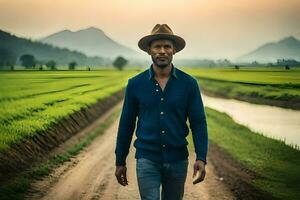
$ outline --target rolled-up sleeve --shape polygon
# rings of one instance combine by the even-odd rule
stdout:
[[[129,152],[129,150],[136,124],[136,119],[138,111],[138,106],[137,101],[135,95],[134,97],[132,82],[129,78],[125,92],[125,96],[119,124],[117,136],[116,146],[115,150],[116,160],[116,166],[125,166],[126,164],[126,158]]]
[[[207,125],[206,116],[203,103],[200,92],[200,88],[196,80],[192,78],[191,88],[190,86],[189,94],[188,115],[190,126],[192,132],[192,136],[195,149],[196,156],[196,160],[201,160],[205,162],[206,165],[207,163],[207,159],[206,161],[208,146],[208,132]]]

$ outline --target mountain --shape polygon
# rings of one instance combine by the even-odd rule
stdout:
[[[50,60],[54,60],[58,64],[62,65],[66,65],[72,61],[76,61],[79,65],[103,65],[106,60],[100,57],[89,57],[82,53],[52,46],[48,44],[44,44],[40,42],[22,38],[13,35],[7,32],[0,30],[0,58],[5,60],[5,56],[1,56],[1,54],[6,55],[10,55],[10,58],[13,58],[13,63],[19,59],[21,55],[25,54],[29,54],[33,55],[39,61],[46,62]]]
[[[283,38],[283,39],[277,42],[273,42],[265,44],[253,51],[247,54],[242,56],[237,59],[238,61],[253,62],[251,61],[266,62],[274,62],[278,60],[276,59],[294,59],[299,61],[300,59],[300,41],[291,35],[290,37]]]
[[[67,49],[76,50],[82,52],[90,56],[98,56],[105,57],[114,58],[120,55],[126,58],[132,58],[137,56],[138,52],[135,51],[116,42],[109,37],[101,30],[97,28],[91,27],[89,28],[73,32],[69,30],[66,30],[58,32],[41,39],[41,42],[51,44],[55,46],[69,48]]]

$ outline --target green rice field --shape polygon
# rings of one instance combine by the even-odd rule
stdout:
[[[241,98],[246,99],[249,97],[258,99],[255,103],[264,102],[261,104],[271,104],[268,100],[280,101],[282,102],[289,101],[294,103],[296,102],[300,102],[300,68],[288,70],[280,69],[272,67],[274,68],[245,68],[238,70],[230,68],[207,69],[203,68],[199,69],[185,69],[185,71],[197,78],[203,90],[204,90],[219,96],[231,98]]]
[[[290,85],[291,87],[300,86],[300,67],[295,69],[288,70],[271,67],[266,68],[256,67],[242,68],[238,70],[231,68],[188,68],[183,70],[190,74],[201,78],[217,80],[226,81],[237,83],[248,83],[252,84],[271,85]]]
[[[121,71],[106,69],[96,71],[26,71],[0,72],[0,151],[6,149],[11,145],[18,142],[27,137],[30,137],[40,131],[46,130],[51,124],[57,122],[62,118],[82,108],[95,103],[103,98],[107,97],[125,87],[128,78],[138,73],[136,70],[129,70]],[[192,75],[199,78],[200,85],[205,89],[218,92],[221,94],[233,97],[238,94],[239,95],[263,96],[265,98],[281,99],[285,100],[294,99],[300,99],[300,92],[299,88],[300,82],[300,70],[293,70],[289,71],[276,69],[244,69],[240,70],[230,69],[203,69],[183,68],[182,70],[187,72]],[[252,85],[247,83],[257,84]]]
[[[0,151],[7,149],[13,144],[20,142],[22,139],[30,137],[40,131],[46,130],[51,124],[72,113],[90,105],[123,89],[127,83],[127,79],[137,72],[133,70],[118,71],[116,70],[102,70],[98,71],[30,71],[0,72]]]
[[[140,72],[136,70],[127,70],[121,71],[104,69],[96,71],[12,71],[0,72],[0,152],[21,141],[25,138],[29,138],[48,128],[53,124],[76,111],[93,104],[102,99],[110,96],[125,87],[128,79]],[[251,184],[260,190],[265,191],[280,199],[298,199],[299,173],[298,167],[300,163],[299,151],[287,146],[283,142],[268,138],[250,131],[247,127],[237,124],[227,115],[206,107],[210,143],[215,143],[231,155],[234,159],[263,177],[255,179]],[[222,93],[233,98],[237,95],[245,95],[261,97],[268,99],[294,100],[300,99],[300,70],[287,70],[269,68],[261,69],[205,69],[179,68],[198,78],[201,88],[212,91]],[[191,133],[188,138],[192,144]]]

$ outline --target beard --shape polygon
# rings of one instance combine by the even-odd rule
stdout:
[[[163,60],[161,59],[156,58],[152,56],[151,56],[153,63],[158,67],[162,69],[163,69],[170,65],[170,64],[172,60],[172,58],[164,58]]]

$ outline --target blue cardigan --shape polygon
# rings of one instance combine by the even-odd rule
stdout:
[[[187,158],[189,154],[187,146],[188,144],[186,137],[189,133],[189,129],[186,122],[188,117],[192,135],[196,156],[196,160],[201,160],[207,163],[206,159],[208,147],[208,136],[206,116],[198,84],[196,79],[172,65],[172,70],[171,75],[163,91],[154,77],[154,72],[151,64],[150,68],[129,79],[127,84],[123,106],[119,124],[115,151],[116,159],[116,166],[125,166],[127,157],[135,128],[136,126],[136,133],[137,139],[133,142],[136,149],[135,158],[146,158],[156,162],[170,162],[183,160]]]

